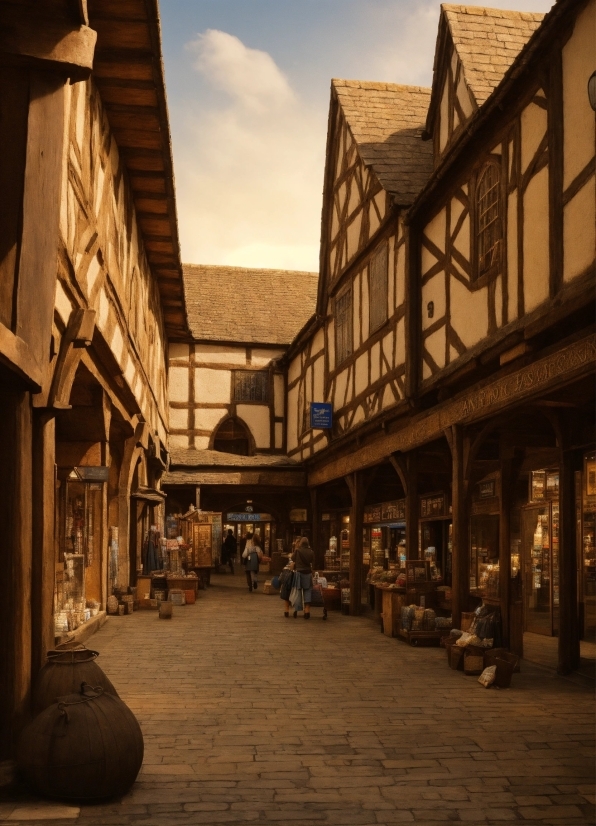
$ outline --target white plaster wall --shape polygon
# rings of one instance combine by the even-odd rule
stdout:
[[[287,427],[286,435],[287,441],[287,449],[290,451],[296,448],[298,444],[297,425],[298,418],[297,414],[298,398],[298,387],[294,387],[288,392]]]
[[[189,360],[189,344],[183,343],[170,343],[168,349],[168,355],[170,359],[180,359]]]
[[[525,172],[546,132],[547,126],[547,111],[532,102],[523,111],[521,117],[521,134],[522,138],[521,145],[521,158],[522,174]]]
[[[507,267],[508,289],[508,315],[509,321],[515,320],[518,315],[518,250],[517,227],[517,202],[518,194],[516,190],[510,194],[508,201],[507,236]]]
[[[355,383],[356,395],[358,395],[366,390],[368,383],[368,368],[369,352],[367,351],[360,356],[356,361],[355,366]]]
[[[572,36],[564,46],[562,55],[563,65],[563,111],[565,127],[564,136],[564,189],[568,186],[594,156],[595,144],[595,118],[590,106],[586,88],[588,79],[595,69],[596,35],[596,1],[592,0],[578,15]]]
[[[572,200],[564,207],[564,280],[568,281],[581,274],[593,263],[596,249],[596,216],[595,207],[596,203],[595,180],[593,175]]]
[[[251,362],[250,366],[257,369],[268,366],[273,359],[277,359],[283,355],[284,351],[283,349],[277,349],[255,348],[252,352]]]
[[[175,434],[170,434],[168,437],[168,444],[170,448],[183,449],[189,449],[189,440],[188,436]]]
[[[451,292],[451,324],[457,334],[468,349],[486,337],[488,330],[488,287],[473,291],[469,290],[456,279],[451,278],[450,288]]]
[[[257,448],[270,448],[270,423],[269,408],[264,405],[237,405],[237,411],[238,417],[248,425],[252,433]]]
[[[169,397],[171,401],[178,402],[188,402],[188,389],[189,385],[188,368],[184,367],[170,367],[169,374]]]
[[[348,370],[343,370],[336,376],[335,391],[333,402],[334,408],[338,409],[344,406],[345,402],[348,374]]]
[[[226,408],[196,408],[194,413],[195,421],[195,428],[201,430],[214,431],[219,424],[228,414]]]
[[[371,365],[371,384],[377,381],[380,377],[380,358],[381,344],[380,342],[376,342],[371,349],[370,353]]]
[[[445,327],[442,327],[425,340],[425,348],[431,356],[439,368],[445,367]]]
[[[284,398],[285,392],[283,375],[275,374],[273,377],[274,403],[274,408],[275,416],[280,417],[284,415]]]
[[[291,384],[300,376],[302,367],[301,354],[302,353],[298,353],[292,360],[289,365],[288,370],[288,383]]]
[[[169,413],[169,424],[171,429],[188,429],[188,409],[170,408]]]
[[[523,277],[524,285],[525,313],[530,312],[549,297],[549,211],[548,184],[548,165],[534,176],[527,187],[524,199],[524,272]]]
[[[275,426],[275,448],[280,450],[283,446],[283,423],[275,423],[274,428]]]
[[[197,402],[220,403],[230,403],[231,399],[231,371],[227,370],[219,370],[199,367],[195,369],[195,399]]]
[[[405,323],[404,319],[400,319],[396,325],[395,358],[395,366],[399,366],[405,363]]]
[[[325,401],[324,388],[324,360],[322,356],[315,361],[313,366],[314,370],[313,380],[314,382],[313,401],[320,402]]]
[[[422,288],[422,303],[421,307],[422,319],[422,329],[424,330],[433,325],[439,319],[445,315],[446,307],[445,282],[445,277],[444,272],[439,272],[428,281]],[[434,301],[434,313],[432,318],[428,318],[428,313],[427,306],[430,301]]]
[[[227,345],[195,344],[195,362],[198,364],[228,364],[242,366],[246,366],[246,351],[245,347],[236,347],[232,345]]]
[[[311,351],[313,355],[324,349],[325,339],[325,332],[323,328],[320,328],[315,334],[312,341],[312,346]]]

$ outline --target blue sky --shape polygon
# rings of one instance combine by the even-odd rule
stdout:
[[[184,262],[306,269],[317,269],[323,172],[330,79],[335,77],[430,85],[440,3],[416,0],[161,0],[162,29],[167,90],[172,134],[182,252]],[[550,0],[493,0],[490,6],[545,12],[552,6]]]

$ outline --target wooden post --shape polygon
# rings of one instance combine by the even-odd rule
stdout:
[[[45,653],[54,646],[54,626],[53,613],[55,569],[55,420],[53,411],[45,409],[33,411],[33,512],[32,595],[32,669],[34,677],[45,662]]]
[[[362,473],[356,472],[346,477],[352,500],[350,516],[350,615],[357,615],[361,614],[361,590],[363,543],[363,518],[364,496]]]
[[[507,649],[510,645],[510,604],[511,582],[510,518],[511,502],[511,490],[513,482],[512,473],[512,460],[501,460],[501,486],[499,532],[499,574],[500,604],[503,638],[503,644]]]
[[[450,430],[448,436],[452,457],[452,608],[453,626],[458,629],[461,625],[461,613],[468,609],[469,587],[469,549],[467,516],[465,502],[463,429],[461,425],[453,425]]]
[[[417,451],[411,451],[407,456],[408,484],[406,492],[406,555],[407,559],[414,559],[418,558],[419,548],[419,508],[418,485],[418,455]]]
[[[315,556],[315,568],[320,569],[324,568],[324,549],[320,547],[320,533],[318,492],[318,488],[309,488],[311,508],[311,527],[312,545]]]
[[[579,629],[577,595],[577,562],[575,516],[575,469],[572,450],[561,450],[560,479],[559,544],[559,596],[558,674],[567,674],[579,667],[580,661]]]
[[[0,760],[12,756],[16,737],[29,717],[32,654],[31,649],[32,477],[32,431],[30,393],[0,385],[0,435],[3,453],[3,472],[0,481],[0,515],[3,527],[3,539],[0,549],[0,558],[3,574],[0,584],[0,693]]]

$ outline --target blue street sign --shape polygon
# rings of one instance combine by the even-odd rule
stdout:
[[[332,403],[322,403],[310,402],[310,423],[311,429],[332,429]]]

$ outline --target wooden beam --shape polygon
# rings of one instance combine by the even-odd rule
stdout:
[[[21,6],[17,4],[1,3],[0,8],[0,51],[30,61],[32,67],[50,68],[61,72],[63,81],[68,77],[74,80],[81,80],[88,77],[91,73],[97,36],[96,32],[87,26],[74,26],[71,19],[59,17],[55,14],[45,14],[37,8],[34,17],[28,5]]]

